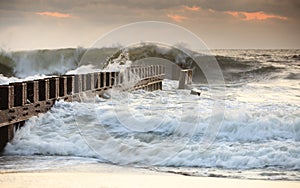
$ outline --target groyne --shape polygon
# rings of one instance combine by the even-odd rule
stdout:
[[[23,126],[26,120],[41,113],[45,113],[54,105],[56,100],[75,101],[73,100],[80,101],[82,92],[83,93],[102,96],[105,91],[114,87],[119,88],[122,90],[133,90],[142,89],[150,91],[162,89],[162,80],[164,79],[165,73],[164,67],[160,65],[153,65],[149,66],[140,66],[127,68],[122,71],[117,71],[97,72],[85,74],[67,75],[63,75],[28,81],[11,83],[7,85],[0,85],[0,151],[2,151],[6,144],[13,139],[15,131]]]

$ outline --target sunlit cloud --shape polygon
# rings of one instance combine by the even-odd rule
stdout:
[[[178,22],[182,22],[182,21],[187,19],[187,17],[176,14],[168,14],[167,17],[171,18],[173,21]]]
[[[46,16],[54,17],[59,18],[68,18],[73,17],[69,14],[65,14],[57,12],[36,12],[37,15]]]
[[[194,6],[190,7],[188,6],[184,6],[184,10],[185,9],[189,11],[195,11],[195,12],[200,10],[200,7],[198,6]]]
[[[287,20],[288,18],[286,17],[272,14],[268,14],[263,12],[240,12],[232,11],[228,11],[224,13],[226,13],[240,19],[248,21],[251,20],[261,20],[274,19]]]

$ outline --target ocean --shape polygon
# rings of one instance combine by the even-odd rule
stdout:
[[[300,181],[300,50],[258,50],[213,50],[212,53],[220,65],[225,80],[224,89],[218,90],[218,86],[209,85],[205,82],[194,82],[189,89],[178,89],[178,81],[173,79],[178,74],[167,75],[163,83],[163,90],[149,92],[141,90],[129,92],[122,92],[113,88],[108,94],[112,97],[107,99],[97,97],[91,98],[83,96],[83,102],[71,102],[57,101],[51,110],[46,113],[30,119],[26,122],[24,127],[18,130],[12,142],[7,144],[4,151],[0,157],[0,172],[12,172],[35,171],[79,164],[94,164],[105,163],[124,166],[130,166],[163,172],[180,174],[190,176],[219,177],[250,179],[285,180]],[[83,48],[75,49],[49,50],[40,50],[24,52],[13,52],[9,53],[2,51],[0,57],[0,84],[5,84],[16,81],[33,79],[62,74],[93,71],[95,65],[82,64],[80,60],[84,52]],[[211,122],[214,117],[214,105],[219,103],[212,94],[212,90],[219,92],[225,97],[220,126],[208,133]],[[115,49],[105,49],[98,53],[102,62],[107,58],[107,54]],[[191,95],[190,88],[196,88],[201,90],[201,96]],[[208,142],[204,142],[207,135],[211,136]],[[176,63],[183,59],[173,58]],[[179,66],[186,68],[191,64]]]

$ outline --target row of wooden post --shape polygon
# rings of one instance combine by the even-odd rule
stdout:
[[[74,99],[68,96],[75,96],[81,93],[91,91],[98,94],[109,88],[116,87],[121,87],[132,80],[135,79],[135,85],[131,88],[127,88],[128,90],[143,89],[150,91],[162,89],[162,81],[164,77],[164,67],[159,65],[150,65],[152,66],[140,67],[142,66],[131,67],[119,72],[114,71],[110,72],[99,72],[84,74],[68,75],[64,75],[35,80],[12,83],[5,85],[0,85],[0,151],[3,149],[7,142],[13,138],[15,130],[22,126],[26,120],[33,116],[46,111],[50,109],[57,99],[61,98],[70,101],[68,98]]]
[[[9,109],[13,107],[23,106],[26,104],[34,103],[40,101],[44,101],[50,99],[54,99],[77,93],[106,88],[110,88],[114,86],[120,85],[125,82],[131,79],[130,77],[136,74],[139,80],[147,79],[156,76],[163,75],[164,71],[162,66],[153,65],[146,67],[131,67],[126,69],[122,72],[98,72],[85,74],[71,75],[64,75],[56,77],[52,77],[30,81],[11,83],[8,85],[0,85],[0,110]]]

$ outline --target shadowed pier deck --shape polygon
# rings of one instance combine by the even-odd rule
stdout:
[[[142,89],[150,91],[162,89],[162,80],[164,79],[165,73],[164,67],[159,65],[152,65],[150,66],[142,66],[128,68],[123,71],[99,72],[84,74],[68,75],[64,75],[29,81],[11,83],[8,85],[0,85],[0,152],[5,147],[6,143],[12,140],[17,129],[24,125],[25,121],[34,116],[46,112],[54,105],[56,100],[74,101],[72,100],[81,101],[80,94],[85,93],[93,95],[102,95],[104,91],[114,87],[119,88],[122,90],[133,90]]]

